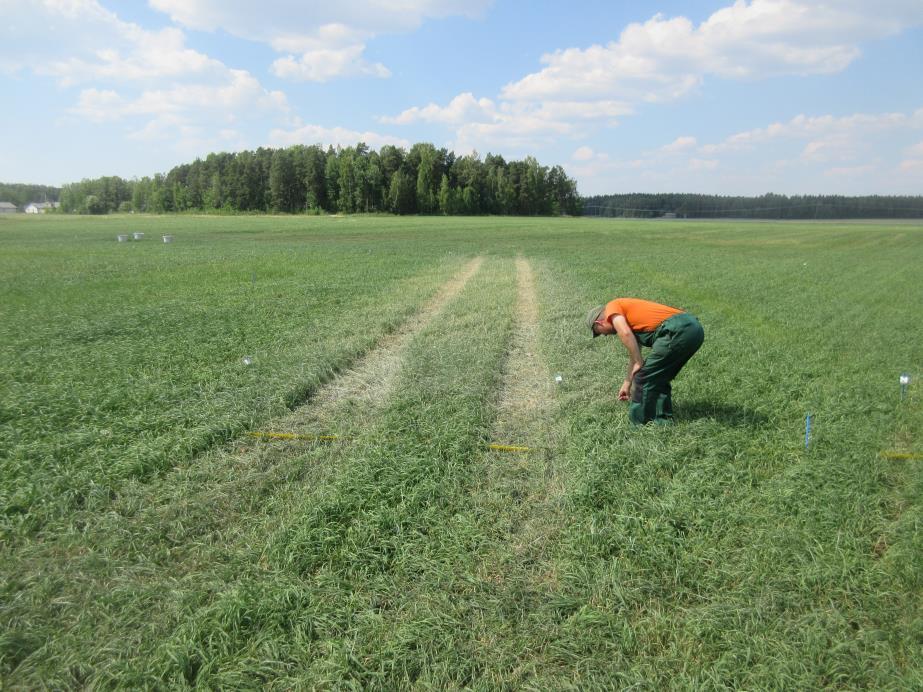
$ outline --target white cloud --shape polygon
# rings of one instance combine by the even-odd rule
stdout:
[[[298,127],[292,130],[278,129],[273,129],[270,134],[270,143],[275,146],[289,146],[297,144],[311,145],[316,144],[338,146],[353,146],[359,142],[364,142],[372,148],[377,149],[384,145],[391,145],[405,148],[409,148],[410,144],[407,140],[377,133],[368,131],[364,132],[355,131],[340,127],[330,128],[310,124]]]
[[[93,57],[71,57],[61,60],[54,60],[36,67],[36,73],[56,77],[65,86],[94,80],[133,81],[208,75],[218,75],[225,69],[221,62],[186,47],[184,34],[176,29],[168,28],[158,32],[148,32],[136,26],[116,21],[112,24],[115,31],[113,38],[119,47],[103,48],[93,51]]]
[[[623,159],[611,158],[608,154],[594,152],[590,158],[583,160],[577,160],[575,156],[564,166],[567,173],[581,181],[581,186],[586,185],[591,195],[603,191],[597,186],[596,181],[614,176],[629,176],[633,181],[640,176],[648,174],[654,167],[652,159],[637,158]],[[618,189],[610,187],[607,191]]]
[[[900,163],[898,167],[901,172],[910,174],[923,173],[923,159],[917,159],[913,160],[905,160]]]
[[[455,146],[478,148],[537,146],[553,137],[587,136],[586,126],[611,127],[641,104],[675,100],[699,88],[707,78],[756,79],[781,75],[825,74],[842,70],[859,55],[861,42],[894,34],[923,22],[918,0],[882,0],[874,5],[856,0],[817,3],[810,0],[738,0],[696,25],[685,17],[668,18],[659,14],[645,22],[631,24],[610,44],[559,50],[541,57],[545,67],[503,87],[498,99],[479,98],[464,92],[444,106],[433,103],[413,107],[379,121],[393,124],[436,123],[455,128]],[[745,133],[704,151],[702,161],[711,161],[714,153],[753,145],[756,141],[778,135],[771,125],[766,131]],[[848,152],[835,153],[835,141],[820,141],[804,156],[848,156]],[[695,147],[695,138],[680,138],[660,150],[663,155],[679,154]],[[823,127],[823,123],[804,122],[803,127]]]
[[[690,158],[688,165],[689,169],[693,171],[708,171],[715,170],[718,166],[718,161],[714,159],[708,159]]]
[[[903,153],[905,158],[898,164],[898,170],[904,174],[912,174],[923,173],[923,140],[906,148]]]
[[[477,17],[490,5],[493,0],[402,0],[391,2],[376,0],[301,1],[291,0],[266,0],[256,3],[246,0],[148,0],[152,7],[168,14],[176,22],[192,29],[211,31],[222,29],[235,36],[264,43],[285,55],[274,62],[271,69],[279,77],[302,81],[327,81],[337,77],[358,76],[387,77],[391,74],[386,66],[366,60],[364,54],[367,41],[379,34],[413,31],[426,19],[456,15]]]
[[[888,36],[923,20],[919,7],[908,0],[884,0],[875,4],[855,2],[817,3],[804,0],[741,0],[716,12],[697,27],[685,17],[667,18],[659,14],[644,23],[632,23],[610,44],[560,50],[542,56],[546,67],[504,87],[501,94],[505,99],[526,101],[571,99],[594,100],[616,97],[630,102],[675,100],[699,86],[708,74],[728,78],[759,78],[776,75],[820,74],[841,71],[860,54],[859,44],[863,41]]]
[[[455,97],[445,106],[431,103],[424,107],[412,107],[395,116],[383,116],[378,119],[384,123],[406,125],[421,122],[442,124],[456,128],[456,136],[452,147],[461,151],[490,150],[533,147],[552,143],[560,137],[576,137],[582,134],[581,121],[598,121],[613,127],[616,123],[615,117],[632,112],[630,107],[619,101],[612,100],[593,102],[560,101],[539,104],[503,102],[498,107],[492,100],[485,98],[476,99],[469,91]]]
[[[493,122],[486,123],[478,122],[463,123],[456,131],[456,136],[452,148],[459,152],[489,151],[532,150],[558,142],[562,137],[573,138],[581,134],[580,129],[573,123],[551,120],[531,114],[509,113],[499,112]]]
[[[409,124],[419,122],[459,125],[468,122],[497,122],[497,110],[495,105],[489,98],[476,99],[469,91],[458,95],[444,107],[431,103],[424,107],[414,107],[406,110],[396,116],[379,118],[380,122],[394,124]]]
[[[273,62],[271,70],[276,76],[297,81],[325,82],[337,77],[356,76],[371,76],[381,78],[390,77],[391,73],[385,66],[379,63],[369,63],[362,58],[365,44],[357,44],[335,49],[319,49],[305,52],[298,58],[291,55]]]
[[[267,90],[247,71],[228,68],[224,63],[188,47],[184,31],[172,27],[153,32],[121,19],[94,0],[45,0],[38,2],[18,4],[0,31],[0,55],[5,54],[12,40],[12,50],[21,50],[34,74],[56,79],[63,88],[85,84],[68,113],[95,123],[122,122],[130,137],[137,139],[163,139],[172,143],[193,142],[241,142],[241,135],[213,137],[201,135],[238,120],[253,120],[269,114],[286,119],[290,108],[283,92]]]
[[[137,98],[127,99],[112,90],[85,89],[81,92],[78,102],[71,112],[95,121],[118,120],[132,116],[172,116],[167,122],[182,122],[176,116],[193,117],[207,116],[208,122],[214,122],[215,117],[230,118],[237,114],[252,114],[252,110],[285,112],[288,107],[286,97],[279,91],[266,91],[252,75],[243,70],[229,70],[228,83],[220,85],[204,85],[200,84],[180,85],[170,89],[144,90]]]
[[[193,29],[209,31],[222,29],[239,37],[268,43],[282,38],[299,36],[313,38],[320,27],[335,25],[347,26],[353,30],[371,33],[401,32],[416,29],[426,18],[438,18],[456,15],[477,17],[491,4],[492,0],[395,0],[391,2],[380,0],[340,0],[333,2],[318,0],[264,0],[257,4],[249,0],[148,0],[152,7],[168,14],[174,21]]]
[[[508,112],[531,112],[537,117],[549,120],[596,120],[603,121],[610,126],[617,126],[617,118],[626,115],[633,113],[633,108],[624,102],[615,100],[601,100],[599,101],[549,101],[540,103],[537,108],[527,104],[518,103],[514,104],[504,103],[502,107]]]
[[[660,148],[660,151],[667,154],[677,153],[687,151],[695,147],[697,143],[696,138],[691,136],[680,136],[672,142]]]
[[[275,49],[289,54],[274,61],[270,69],[277,76],[295,81],[325,82],[338,77],[365,76],[388,78],[392,73],[381,63],[371,63],[364,59],[365,41],[371,34],[353,29],[342,24],[329,24],[319,27],[314,36],[301,36],[286,34],[277,36],[269,42]]]
[[[641,156],[624,159],[613,158],[605,153],[598,153],[588,146],[581,146],[573,154],[567,171],[585,180],[599,176],[633,171],[637,175],[642,175],[651,180],[657,171],[670,171],[699,172],[716,170],[720,165],[718,159],[713,159],[690,156],[697,144],[696,137],[682,136],[667,144],[645,152]]]
[[[625,166],[624,162],[615,163],[610,161],[609,155],[603,152],[596,152],[590,147],[584,145],[575,150],[571,157],[571,161],[566,167],[569,173],[573,175],[577,175],[585,179],[591,179],[603,172],[621,166]]]
[[[573,153],[572,158],[575,161],[588,161],[593,159],[595,155],[593,149],[587,146],[581,146]]]
[[[3,12],[4,22],[0,23],[0,64],[31,70],[36,74],[55,78],[64,86],[101,80],[123,82],[144,81],[151,82],[165,78],[176,79],[220,76],[225,68],[222,63],[186,46],[184,33],[176,28],[148,31],[133,23],[123,21],[95,0],[43,0],[38,2],[10,3],[10,12]]]
[[[713,154],[752,149],[758,145],[776,139],[813,140],[804,147],[803,156],[809,160],[825,159],[831,150],[846,149],[861,141],[861,137],[892,130],[899,130],[923,127],[923,108],[909,115],[904,113],[858,114],[840,117],[830,115],[816,116],[799,115],[784,123],[773,123],[764,128],[757,128],[732,135],[720,143],[703,145],[699,149],[700,153]]]
[[[834,133],[824,139],[814,140],[807,143],[801,153],[801,159],[807,162],[818,162],[849,161],[855,159],[861,149],[861,144],[850,137],[841,133]]]
[[[309,34],[305,35],[294,34],[287,32],[275,35],[266,42],[277,52],[293,53],[307,52],[326,48],[347,47],[362,43],[369,34],[369,32],[358,30],[340,23],[332,23],[319,26]]]
[[[720,190],[729,194],[756,194],[770,190],[787,193],[890,194],[916,194],[919,188],[919,177],[923,172],[923,142],[918,139],[923,126],[923,108],[907,113],[853,114],[844,116],[822,115],[817,116],[799,115],[789,120],[733,134],[717,143],[700,144],[694,137],[685,136],[635,157],[604,158],[585,145],[574,151],[567,172],[577,177],[585,194],[623,190],[674,191],[678,189],[705,192]]]
[[[824,175],[834,177],[851,177],[862,176],[874,172],[879,168],[874,164],[865,164],[865,165],[841,167],[836,167],[830,168],[824,171]]]
[[[93,122],[101,122],[120,118],[125,105],[124,101],[120,95],[111,90],[98,90],[94,88],[83,90],[80,95],[77,105],[73,107],[71,111]]]
[[[128,139],[152,142],[160,140],[172,140],[177,137],[187,139],[198,135],[202,130],[186,122],[183,118],[171,113],[162,113],[155,118],[145,122],[143,126],[130,130],[127,134]]]

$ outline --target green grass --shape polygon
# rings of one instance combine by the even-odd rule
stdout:
[[[919,225],[671,222],[530,219],[125,217],[0,219],[0,510],[0,681],[7,687],[367,687],[913,688],[922,686],[923,482],[919,460],[883,460],[881,450],[923,451],[919,386],[923,348],[916,273],[923,260],[923,229]],[[617,295],[635,295],[686,307],[705,325],[706,343],[674,384],[677,426],[633,429],[615,396],[626,360],[615,339],[590,340],[580,327],[586,308]],[[412,333],[394,386],[375,401],[344,399],[322,420],[347,438],[330,444],[255,442],[243,433],[306,421],[320,387],[338,381],[391,333],[415,322],[420,307],[477,255],[487,260],[437,318]],[[518,334],[516,256],[527,258],[534,271],[540,322],[535,364],[565,377],[528,431],[543,447],[524,457],[489,453],[511,346]],[[899,402],[899,372],[914,374],[907,401]],[[116,233],[145,231],[143,242],[115,243]],[[804,448],[804,415],[814,414],[812,446]]]

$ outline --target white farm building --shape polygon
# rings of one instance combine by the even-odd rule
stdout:
[[[37,203],[33,202],[26,206],[24,211],[28,214],[35,214],[44,213],[50,209],[58,208],[59,204],[58,203],[44,202],[39,202]]]
[[[0,202],[0,214],[15,213],[17,212],[17,207],[11,203],[7,202]]]

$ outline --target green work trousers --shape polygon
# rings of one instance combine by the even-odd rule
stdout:
[[[640,425],[652,422],[659,424],[669,424],[673,422],[671,391],[671,382],[704,341],[704,331],[698,320],[692,314],[680,313],[663,321],[654,332],[634,333],[640,345],[652,348],[642,367],[633,377],[632,397],[629,409],[629,417],[632,423]]]

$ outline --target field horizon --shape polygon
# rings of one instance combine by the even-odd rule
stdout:
[[[922,687],[923,459],[921,395],[923,344],[916,287],[923,256],[923,223],[910,221],[637,220],[596,218],[150,215],[0,217],[0,373],[0,684],[11,689],[75,687],[621,688]],[[619,295],[647,298],[692,311],[705,327],[706,343],[674,382],[675,426],[633,428],[616,396],[627,358],[616,339],[590,339],[581,321],[587,309]]]

